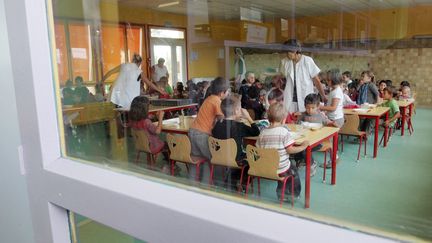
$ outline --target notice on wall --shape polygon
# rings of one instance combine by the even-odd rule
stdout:
[[[72,57],[75,59],[87,59],[87,52],[85,48],[71,48],[72,53]]]
[[[247,24],[247,39],[246,37],[247,42],[258,43],[266,43],[267,41],[267,34],[268,30],[267,27],[253,24]]]

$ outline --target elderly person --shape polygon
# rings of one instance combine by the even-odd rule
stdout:
[[[284,43],[287,48],[287,57],[281,60],[279,71],[287,78],[286,86],[284,90],[284,107],[291,113],[300,111],[301,112],[305,112],[304,100],[307,95],[314,92],[314,84],[320,94],[323,102],[327,101],[318,75],[320,70],[311,57],[302,54],[300,45],[296,40],[292,39]]]
[[[160,78],[165,77],[168,79],[169,79],[169,74],[167,68],[164,64],[165,63],[165,59],[163,58],[159,58],[158,61],[158,63],[152,66],[151,71],[151,75],[152,79],[154,82],[158,82],[160,79]]]

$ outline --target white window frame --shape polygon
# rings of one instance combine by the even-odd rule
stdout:
[[[60,110],[57,106],[53,76],[53,67],[51,57],[47,14],[51,3],[44,0],[11,0],[5,2],[6,13],[12,68],[16,93],[19,125],[23,144],[24,161],[35,237],[35,242],[70,242],[69,230],[66,209],[80,214],[140,239],[150,242],[265,242],[310,241],[318,239],[338,239],[347,242],[384,242],[388,239],[353,231],[271,211],[244,205],[129,175],[125,173],[110,170],[91,164],[78,162],[61,156],[61,130],[57,115]]]

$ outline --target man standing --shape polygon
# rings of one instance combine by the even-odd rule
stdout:
[[[318,90],[323,102],[326,103],[327,99],[326,97],[318,75],[320,70],[311,57],[302,54],[300,45],[294,38],[283,43],[287,49],[287,57],[281,60],[279,71],[285,76],[287,81],[284,93],[284,107],[291,113],[299,111],[304,112],[305,111],[304,100],[307,95],[314,92],[314,85]]]
[[[167,79],[169,78],[169,74],[167,68],[164,64],[165,63],[165,59],[163,58],[159,58],[158,61],[158,63],[152,66],[151,71],[151,75],[152,79],[154,82],[158,82],[159,81],[161,77],[166,77]]]

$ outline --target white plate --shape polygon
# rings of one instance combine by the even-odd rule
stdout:
[[[302,126],[309,129],[316,129],[314,130],[322,128],[324,126],[320,123],[314,123],[306,122],[302,122]]]
[[[363,113],[365,113],[369,111],[369,109],[361,108],[352,109],[356,112]]]

